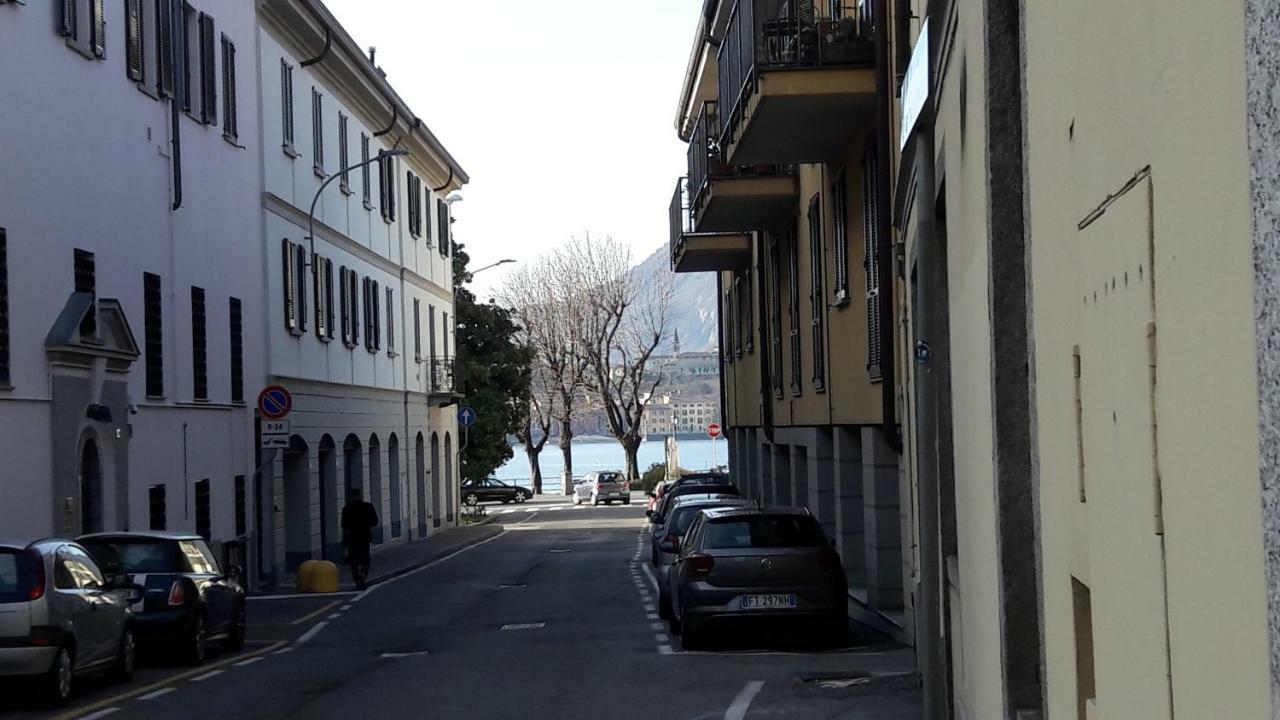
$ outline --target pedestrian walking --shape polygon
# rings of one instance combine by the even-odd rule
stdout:
[[[350,488],[348,495],[348,500],[341,513],[341,524],[346,555],[352,578],[358,590],[367,589],[367,580],[370,567],[370,548],[372,541],[372,529],[379,524],[377,512],[373,505],[362,500],[362,491],[358,488]]]

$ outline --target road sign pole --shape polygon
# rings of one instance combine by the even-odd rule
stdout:
[[[717,467],[716,458],[716,441],[717,439],[714,435],[711,439],[711,469],[715,469]]]

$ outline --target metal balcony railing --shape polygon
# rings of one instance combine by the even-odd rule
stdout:
[[[456,371],[458,362],[456,358],[442,358],[438,357],[429,359],[430,383],[430,394],[447,395],[462,392],[462,384]]]
[[[873,65],[875,60],[873,0],[832,0],[828,2],[813,0],[736,0],[718,55],[718,88],[721,107],[719,144],[726,148],[733,140],[747,102],[753,93],[760,72],[770,70]]]
[[[771,164],[759,165],[730,166],[724,160],[723,146],[720,141],[721,130],[719,120],[717,101],[706,101],[701,108],[694,126],[687,152],[688,168],[687,186],[685,190],[685,205],[688,209],[688,231],[693,231],[697,214],[703,207],[712,180],[722,178],[763,177],[793,175],[796,166]]]
[[[691,210],[689,202],[689,178],[683,177],[678,179],[669,208],[670,248],[670,259],[673,267],[683,251],[686,235],[693,231]]]

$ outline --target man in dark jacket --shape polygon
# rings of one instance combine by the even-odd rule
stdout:
[[[350,488],[348,495],[348,501],[341,512],[341,524],[347,560],[354,583],[359,590],[367,589],[367,578],[370,567],[370,546],[372,542],[372,529],[379,524],[378,515],[373,505],[362,500],[362,491],[358,488]]]

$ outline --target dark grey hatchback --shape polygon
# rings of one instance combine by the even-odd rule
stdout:
[[[681,541],[677,558],[667,574],[672,608],[671,628],[674,633],[682,633],[682,646],[687,649],[697,646],[708,626],[762,619],[783,619],[817,623],[824,639],[835,643],[848,637],[847,579],[837,552],[831,547],[820,525],[805,508],[769,507],[728,507],[701,511]]]

